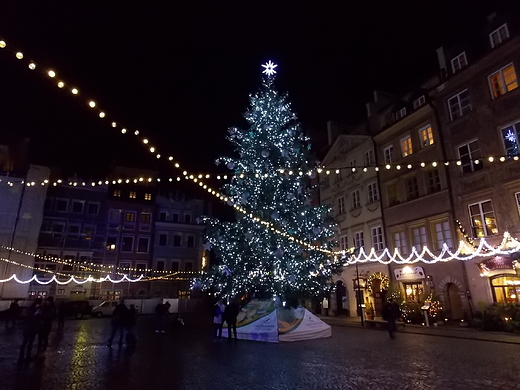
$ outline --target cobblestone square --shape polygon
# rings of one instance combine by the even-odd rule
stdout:
[[[139,317],[137,329],[138,345],[134,348],[126,346],[109,348],[105,345],[109,335],[110,319],[67,320],[64,332],[52,331],[50,347],[45,356],[23,364],[17,364],[18,351],[21,341],[21,329],[1,330],[0,371],[2,375],[0,389],[36,390],[41,389],[126,389],[281,389],[499,389],[520,388],[518,365],[519,346],[505,343],[458,339],[417,334],[401,333],[391,340],[386,332],[356,328],[333,326],[331,338],[293,343],[272,344],[247,341],[213,343],[209,318],[206,322],[187,317],[185,327],[170,329],[164,334],[154,332],[154,316]]]

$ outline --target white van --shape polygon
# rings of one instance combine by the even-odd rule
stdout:
[[[119,303],[119,301],[115,300],[111,301],[103,301],[100,305],[96,306],[92,309],[92,316],[95,317],[112,316],[113,313],[116,307]]]

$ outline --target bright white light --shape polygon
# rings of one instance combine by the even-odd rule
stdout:
[[[104,118],[105,117],[105,113],[104,112],[100,112],[99,115],[100,118]]]
[[[263,68],[264,66],[264,70],[261,72],[264,73],[268,76],[272,76],[277,73],[274,69],[279,65],[273,63],[270,59],[265,65],[262,65]]]
[[[64,82],[60,81],[60,83],[59,81],[57,85],[59,88],[63,88],[65,86]]]
[[[23,59],[23,53],[19,52],[16,53],[16,58],[20,60]]]
[[[48,76],[52,78],[56,76],[56,74],[53,70],[49,70],[51,71],[48,71]]]
[[[2,40],[0,40],[0,48],[2,49],[6,47],[6,42]]]
[[[78,89],[74,88],[71,90],[72,94],[76,94],[75,95],[79,93]]]
[[[33,63],[30,63],[28,66],[30,70],[34,70],[36,67],[37,66]]]

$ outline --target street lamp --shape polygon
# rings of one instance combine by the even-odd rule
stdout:
[[[363,277],[360,278],[359,273],[358,264],[359,263],[355,262],[356,270],[356,277],[354,280],[354,289],[356,290],[356,294],[357,308],[358,314],[361,318],[361,325],[364,326],[364,316],[362,308],[363,308],[363,302],[361,294],[361,288],[366,288],[366,279]],[[351,261],[354,261],[355,256],[360,252],[360,248],[356,248],[351,255]]]

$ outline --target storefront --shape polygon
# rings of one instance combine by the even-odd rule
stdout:
[[[512,258],[507,256],[496,256],[485,260],[477,264],[481,276],[488,279],[491,292],[494,303],[513,303],[520,304],[520,278],[514,265]]]
[[[402,290],[404,293],[404,298],[406,302],[418,302],[424,297],[425,291],[425,276],[424,269],[419,266],[404,266],[406,267],[394,269],[394,275],[396,280],[401,283]]]

